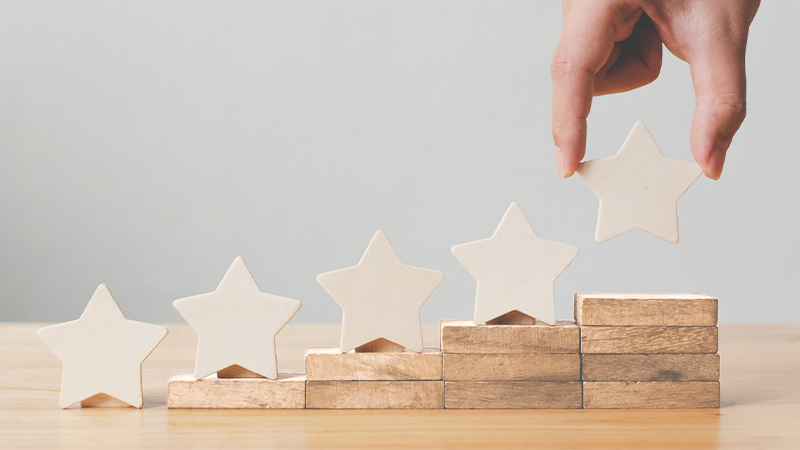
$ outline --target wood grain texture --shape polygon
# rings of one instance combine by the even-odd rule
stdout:
[[[400,353],[361,353],[353,352],[341,353],[339,348],[319,348],[311,347],[306,350],[305,363],[306,380],[337,380],[341,381],[354,380],[369,381],[388,380],[442,380],[442,354],[438,348],[427,347],[420,353],[408,351]]]
[[[556,279],[578,254],[579,249],[574,246],[540,238],[535,231],[517,203],[511,203],[492,237],[454,246],[450,251],[477,281],[477,288],[473,321],[478,324],[485,324],[512,311],[516,311],[551,325],[556,323],[553,285]]]
[[[307,381],[306,390],[306,407],[310,409],[440,409],[444,407],[444,381]]]
[[[716,353],[718,348],[718,331],[716,327],[620,327],[582,326],[581,331],[581,353],[606,353],[611,354],[648,353]]]
[[[540,323],[533,325],[475,325],[472,321],[458,320],[442,320],[440,324],[441,330],[441,346],[443,353],[578,353],[580,348],[580,330],[574,322],[566,321],[559,321],[553,326]]]
[[[401,345],[397,344],[384,338],[379,338],[355,348],[353,351],[357,353],[364,352],[364,353],[375,352],[402,352],[406,349]],[[341,350],[339,350],[340,354]]]
[[[63,410],[57,407],[62,366],[59,361],[36,336],[37,329],[48,324],[2,323],[0,327],[0,448],[36,450],[106,448],[112,445],[115,450],[143,449],[238,449],[346,449],[350,450],[416,448],[483,449],[495,448],[596,449],[602,450],[637,449],[796,449],[800,438],[800,357],[800,326],[774,325],[763,326],[727,325],[719,326],[722,382],[721,409],[687,410],[320,410],[167,409],[167,382],[173,373],[192,373],[198,336],[187,324],[167,324],[171,332],[143,363],[144,408],[92,408]],[[342,325],[297,323],[291,322],[277,335],[278,363],[282,371],[303,372],[306,347],[312,346],[338,347]],[[422,324],[426,346],[438,346],[440,325]]]
[[[582,380],[588,381],[719,381],[720,371],[720,356],[716,354],[627,354],[623,355],[607,354],[585,354],[581,356]]]
[[[720,382],[584,382],[584,409],[711,409],[720,407]]]
[[[643,230],[672,243],[677,243],[679,238],[677,207],[677,201],[703,172],[697,164],[664,157],[643,122],[637,121],[617,154],[613,156],[580,163],[576,171],[579,175],[600,199],[600,203],[595,241],[602,242],[637,228]]]
[[[445,408],[450,409],[580,409],[582,405],[582,393],[581,382],[547,382],[525,381],[445,381]]]
[[[44,327],[38,330],[38,335],[63,364],[59,403],[60,408],[66,408],[77,403],[89,407],[108,407],[131,406],[138,408],[143,407],[143,396],[141,367],[143,362],[168,334],[167,328],[127,319],[105,284],[101,284],[97,288],[78,320]]]
[[[442,371],[444,380],[449,381],[581,381],[581,360],[579,354],[525,354],[503,353],[489,354],[448,353],[443,355]]]
[[[380,343],[372,344],[375,340],[382,339],[420,353],[423,347],[419,310],[444,278],[443,272],[410,266],[403,263],[384,232],[379,230],[374,235],[360,261],[354,266],[319,274],[316,279],[343,310],[340,350],[344,353],[362,346],[361,350],[387,350],[386,346]],[[390,346],[388,350],[396,351],[400,348]]]
[[[216,289],[212,292],[175,300],[172,304],[199,336],[195,362],[194,377],[198,379],[214,374],[225,377],[248,377],[252,374],[274,379],[278,374],[275,337],[303,305],[300,301],[265,293],[261,291],[243,259],[237,256]]]
[[[575,319],[578,325],[585,326],[717,326],[718,300],[712,296],[701,294],[624,294],[602,293],[576,293],[574,297]]]
[[[176,374],[171,377],[168,383],[168,408],[187,409],[303,409],[305,405],[305,379],[303,374],[280,373],[275,380],[262,377],[256,378],[218,378],[214,375],[197,381],[192,374]]]

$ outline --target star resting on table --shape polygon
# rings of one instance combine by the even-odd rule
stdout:
[[[492,237],[454,246],[451,251],[477,281],[474,324],[484,324],[507,314],[516,311],[550,325],[555,325],[555,303],[553,291],[554,281],[571,262],[580,251],[577,247],[543,239],[538,236],[517,203],[512,202]]]
[[[317,275],[317,280],[343,309],[342,335],[340,347],[341,352],[347,352],[379,339],[384,339],[419,353],[423,348],[419,309],[444,278],[444,274],[437,271],[418,268],[403,264],[383,231],[377,231],[359,263],[355,266]]]
[[[96,290],[81,316],[78,320],[46,327],[39,330],[38,335],[63,363],[62,383],[59,404],[63,409],[80,402],[85,406],[133,406],[140,409],[143,404],[141,366],[143,362],[168,333],[166,328],[126,319],[106,285],[100,284]]]
[[[664,157],[643,122],[637,121],[618,153],[614,156],[580,163],[577,170],[579,175],[600,199],[599,217],[596,232],[596,242],[603,242],[637,228],[641,229],[674,244],[679,240],[677,209],[677,201],[702,174],[701,168],[695,164]]]
[[[235,377],[240,376],[260,376],[276,380],[278,374],[275,344],[275,336],[296,313],[302,305],[300,301],[261,292],[242,258],[237,257],[214,292],[176,300],[173,305],[198,334],[198,345],[194,376],[198,380],[219,371],[219,376]]]

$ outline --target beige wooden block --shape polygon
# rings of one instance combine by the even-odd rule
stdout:
[[[582,389],[581,382],[547,382],[525,381],[445,381],[445,408],[452,409],[580,409],[582,405]]]
[[[216,409],[303,409],[305,405],[305,377],[301,374],[279,373],[277,379],[271,379],[263,377],[253,378],[218,378],[214,375],[198,380],[191,374],[174,374],[168,382],[168,408],[201,409],[207,408]]]
[[[443,355],[442,371],[444,380],[451,381],[581,381],[581,362],[580,355],[576,353],[566,354],[523,354],[507,353],[483,354],[461,353],[448,353]]]
[[[718,354],[583,354],[582,358],[582,380],[587,381],[671,381],[675,382],[694,381],[718,381],[720,374],[720,358]]]
[[[307,348],[305,358],[305,371],[307,380],[337,380],[341,381],[354,380],[369,381],[386,380],[442,380],[442,355],[438,348],[424,348],[421,353],[407,351],[400,353],[381,353],[377,352],[367,353],[352,352],[341,353],[339,348]]]
[[[403,263],[384,232],[379,230],[375,234],[357,265],[317,275],[317,280],[328,293],[343,309],[342,330],[340,350],[346,352],[357,348],[361,351],[402,351],[403,347],[418,352],[423,350],[421,325],[419,310],[444,278],[443,272],[413,267]],[[382,341],[389,341],[390,345]]]
[[[716,381],[707,382],[584,382],[584,389],[583,396],[585,409],[707,409],[720,408],[720,383]]]
[[[444,405],[444,381],[314,381],[307,381],[306,390],[306,407],[310,409],[442,409]]]
[[[454,246],[451,251],[459,261],[477,281],[474,322],[478,324],[486,324],[499,317],[515,311],[551,325],[556,324],[554,290],[553,286],[556,279],[578,254],[579,249],[574,246],[540,238],[517,203],[511,203],[492,237]]]
[[[578,353],[580,348],[580,330],[574,322],[566,321],[559,321],[553,326],[539,322],[535,325],[475,325],[472,321],[460,320],[442,320],[440,324],[441,328],[441,346],[443,353]]]
[[[82,406],[101,407],[130,406],[141,408],[143,403],[141,364],[167,335],[168,330],[164,327],[128,320],[123,313],[105,284],[100,283],[79,319],[38,329],[38,335],[62,362],[63,368],[59,404],[63,409],[80,402]]]
[[[601,353],[618,354],[641,353],[716,353],[718,349],[718,332],[717,327],[618,327],[584,326],[581,329],[581,353]]]
[[[576,171],[579,175],[600,199],[596,241],[602,242],[634,229],[643,230],[672,243],[677,243],[679,238],[677,207],[677,201],[683,194],[702,174],[701,168],[696,164],[664,157],[644,123],[637,121],[618,153],[614,156],[580,163]]]
[[[623,294],[601,293],[575,293],[574,298],[575,319],[578,325],[585,326],[717,326],[718,300],[712,296],[701,294]]]

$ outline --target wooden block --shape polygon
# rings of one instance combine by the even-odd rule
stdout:
[[[169,331],[164,327],[128,320],[123,313],[105,284],[100,284],[97,288],[79,319],[38,329],[38,335],[62,362],[63,368],[59,404],[63,409],[79,403],[83,406],[106,407],[131,406],[141,409],[143,402],[141,364],[165,337]]]
[[[421,325],[419,310],[444,278],[443,272],[410,266],[403,263],[383,231],[377,230],[361,259],[357,265],[317,275],[317,280],[343,310],[342,331],[340,346],[342,352],[358,349],[362,351],[389,351],[400,352],[405,348],[418,352],[423,350]]]
[[[407,351],[400,353],[365,353],[353,352],[341,353],[339,348],[307,348],[305,359],[306,380],[346,381],[351,380],[371,381],[384,380],[442,380],[442,355],[438,348],[424,348],[422,353]]]
[[[199,409],[203,408],[222,409],[303,409],[305,405],[305,377],[301,374],[279,373],[277,379],[261,378],[218,378],[214,375],[196,381],[192,374],[176,374],[171,377],[168,383],[168,408],[178,408]]]
[[[214,292],[175,300],[172,304],[198,334],[197,356],[195,361],[194,378],[199,379],[215,374],[219,377],[247,377],[260,376],[275,379],[278,375],[275,339],[277,334],[302,306],[300,301],[265,293],[261,291],[243,259],[237,256]]]
[[[539,322],[535,325],[475,325],[472,321],[442,320],[441,325],[441,346],[443,353],[578,353],[580,348],[580,330],[574,322],[566,321],[558,321],[553,327]]]
[[[602,242],[637,228],[646,231],[671,243],[677,243],[679,238],[677,208],[677,201],[683,194],[702,174],[701,168],[696,164],[664,157],[644,123],[637,121],[618,153],[614,156],[580,163],[576,171],[579,175],[600,199],[596,241]]]
[[[401,345],[397,344],[384,338],[380,338],[369,342],[354,349],[356,353],[362,352],[366,353],[373,352],[402,352],[406,349]],[[342,353],[340,348],[339,353]]]
[[[477,288],[473,321],[477,324],[486,324],[510,313],[525,315],[551,325],[556,324],[554,291],[553,286],[556,279],[578,254],[579,249],[574,246],[540,238],[517,203],[511,203],[492,237],[454,246],[450,251],[477,281]]]
[[[585,326],[581,328],[581,353],[601,353],[618,354],[641,353],[716,353],[718,349],[718,329],[714,327],[617,327]]]
[[[444,405],[444,381],[307,381],[306,392],[306,407],[310,409],[442,409]]]
[[[581,362],[580,355],[576,353],[552,354],[527,354],[501,353],[489,354],[449,353],[443,355],[443,379],[449,381],[581,381]]]
[[[582,405],[582,389],[581,382],[547,382],[525,381],[445,381],[445,408],[450,409],[580,409]]]
[[[574,297],[575,318],[578,325],[585,326],[717,326],[718,299],[702,294],[640,294],[576,293]]]
[[[720,358],[718,354],[627,354],[623,355],[607,354],[583,354],[582,359],[582,380],[587,381],[671,381],[675,382],[694,381],[718,381],[720,374]]]
[[[715,381],[708,382],[584,382],[584,409],[705,409],[720,408],[720,383]]]

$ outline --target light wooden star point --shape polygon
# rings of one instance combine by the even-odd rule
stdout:
[[[276,380],[278,375],[275,342],[275,336],[298,311],[302,305],[300,301],[261,292],[252,275],[241,257],[237,257],[214,292],[176,300],[173,305],[199,336],[194,377],[200,379],[218,372],[231,376],[252,374]]]
[[[555,324],[555,302],[553,288],[554,281],[580,252],[577,247],[543,239],[538,236],[517,203],[512,202],[492,237],[454,246],[451,251],[459,261],[477,281],[474,324],[484,324],[515,311],[551,325]]]
[[[79,402],[84,406],[130,406],[141,408],[143,404],[141,366],[143,362],[168,333],[167,328],[126,319],[105,283],[100,284],[79,319],[38,329],[38,335],[63,363],[63,370],[59,406],[66,409]]]
[[[677,243],[679,239],[677,209],[677,201],[700,176],[703,172],[697,164],[677,160],[664,157],[643,122],[637,121],[616,156],[582,162],[576,171],[600,199],[600,204],[596,234],[596,242],[603,242],[634,229],[640,229],[672,243]]]
[[[443,272],[414,267],[403,264],[384,232],[379,230],[372,239],[366,251],[357,265],[317,275],[317,280],[343,309],[342,337],[339,350],[346,352],[363,346],[379,339],[383,339],[420,353],[423,349],[419,310],[444,278]]]

